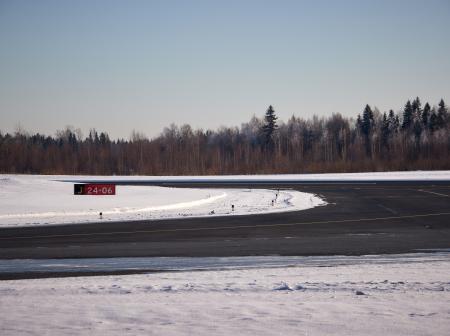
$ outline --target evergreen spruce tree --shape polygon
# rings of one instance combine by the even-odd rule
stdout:
[[[415,137],[416,142],[416,146],[419,146],[420,142],[420,138],[422,131],[422,124],[420,119],[415,119],[413,123],[413,130]]]
[[[383,117],[381,128],[381,139],[382,147],[389,148],[389,144],[390,126],[390,119],[388,119],[386,112],[384,112]]]
[[[419,146],[420,142],[420,138],[422,131],[422,116],[421,103],[419,97],[415,97],[417,98],[412,102],[411,106],[412,108],[412,129],[415,136],[416,142],[416,146]]]
[[[364,108],[361,124],[362,133],[363,133],[365,141],[366,151],[367,155],[370,156],[371,154],[371,140],[370,138],[372,130],[374,124],[373,113],[369,105],[366,105],[365,110]]]
[[[408,100],[404,108],[403,117],[402,129],[408,129],[411,127],[413,119],[413,109],[410,100]]]
[[[366,105],[366,106],[363,113],[362,122],[362,130],[364,135],[369,136],[371,132],[374,123],[373,114],[373,113],[369,105]]]
[[[438,127],[437,115],[435,109],[436,108],[432,108],[430,115],[429,121],[429,125],[428,126],[431,132],[434,132]]]
[[[395,116],[395,133],[397,133],[400,129],[400,118],[397,116],[399,115]]]
[[[388,120],[390,133],[397,133],[399,125],[398,116],[395,115],[393,110],[392,109],[389,111]]]
[[[421,103],[419,97],[415,97],[417,98],[412,102],[411,106],[413,111],[413,114],[415,114],[419,116],[421,116]]]
[[[445,125],[447,121],[447,110],[444,102],[442,98],[438,106],[439,106],[437,114],[437,128],[443,128]]]
[[[276,120],[278,119],[275,114],[275,112],[272,106],[270,105],[266,112],[264,120],[264,124],[262,127],[262,132],[264,139],[264,146],[269,149],[273,149],[273,135],[277,127]]]
[[[424,107],[422,114],[422,124],[423,124],[425,129],[428,129],[429,123],[430,114],[431,108],[428,102],[427,102]]]
[[[395,126],[394,124],[395,133],[397,133],[399,131],[400,127],[400,120],[398,115],[396,115],[395,118]]]

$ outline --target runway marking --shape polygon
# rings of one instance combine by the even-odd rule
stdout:
[[[386,210],[391,213],[395,215],[398,215],[398,212],[397,212],[392,209],[381,204],[377,204],[377,206],[385,210]]]
[[[403,219],[420,218],[440,216],[446,216],[450,215],[450,212],[440,213],[423,214],[385,217],[352,219],[340,220],[319,221],[273,224],[258,224],[254,225],[232,226],[210,227],[188,228],[171,229],[149,230],[120,231],[85,233],[63,234],[30,236],[8,237],[0,237],[0,240],[23,239],[52,238],[86,236],[108,236],[122,234],[154,233],[186,232],[199,231],[211,231],[233,229],[257,228],[278,227],[284,227],[306,225],[326,224],[335,223],[347,223],[356,222],[373,221],[390,220]]]
[[[422,199],[427,196],[420,194],[416,195],[408,195],[407,198],[410,199],[412,198],[417,199]],[[405,196],[389,196],[383,195],[383,198],[396,199],[405,199]],[[334,196],[333,199],[352,199],[356,197],[350,196]],[[356,198],[361,199],[373,199],[373,198],[378,196],[379,195],[375,195],[371,196],[359,196]]]
[[[449,195],[444,194],[431,191],[430,191],[419,189],[418,191],[426,193],[428,193],[444,197],[449,197]]]

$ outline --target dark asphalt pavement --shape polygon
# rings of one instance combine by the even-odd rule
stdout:
[[[195,218],[151,221],[107,222],[38,227],[8,228],[0,229],[0,259],[35,258],[84,258],[97,257],[176,256],[193,257],[216,256],[293,255],[328,255],[332,254],[351,255],[397,253],[405,253],[438,248],[450,248],[450,181],[434,183],[425,182],[373,183],[282,185],[281,187],[319,194],[327,201],[328,205],[304,211],[261,215]],[[266,184],[263,186],[278,189],[280,185]],[[241,187],[253,187],[249,185],[233,185]]]

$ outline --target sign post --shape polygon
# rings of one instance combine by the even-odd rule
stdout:
[[[115,195],[116,193],[116,186],[113,184],[94,184],[91,183],[87,184],[74,184],[74,195]]]

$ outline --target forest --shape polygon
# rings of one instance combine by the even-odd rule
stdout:
[[[422,102],[417,98],[406,102],[402,110],[381,113],[378,109],[366,105],[356,119],[335,113],[328,117],[314,117],[307,119],[293,116],[285,122],[278,119],[272,105],[258,117],[254,116],[239,127],[222,127],[216,130],[193,129],[190,125],[171,125],[165,128],[159,136],[149,139],[144,134],[133,131],[129,139],[110,140],[109,134],[92,129],[87,137],[83,137],[80,130],[70,127],[57,131],[55,135],[29,134],[25,131],[18,130],[12,134],[0,132],[0,173],[47,174],[125,175],[193,175],[348,172],[450,169],[450,114],[443,99],[435,106]]]

